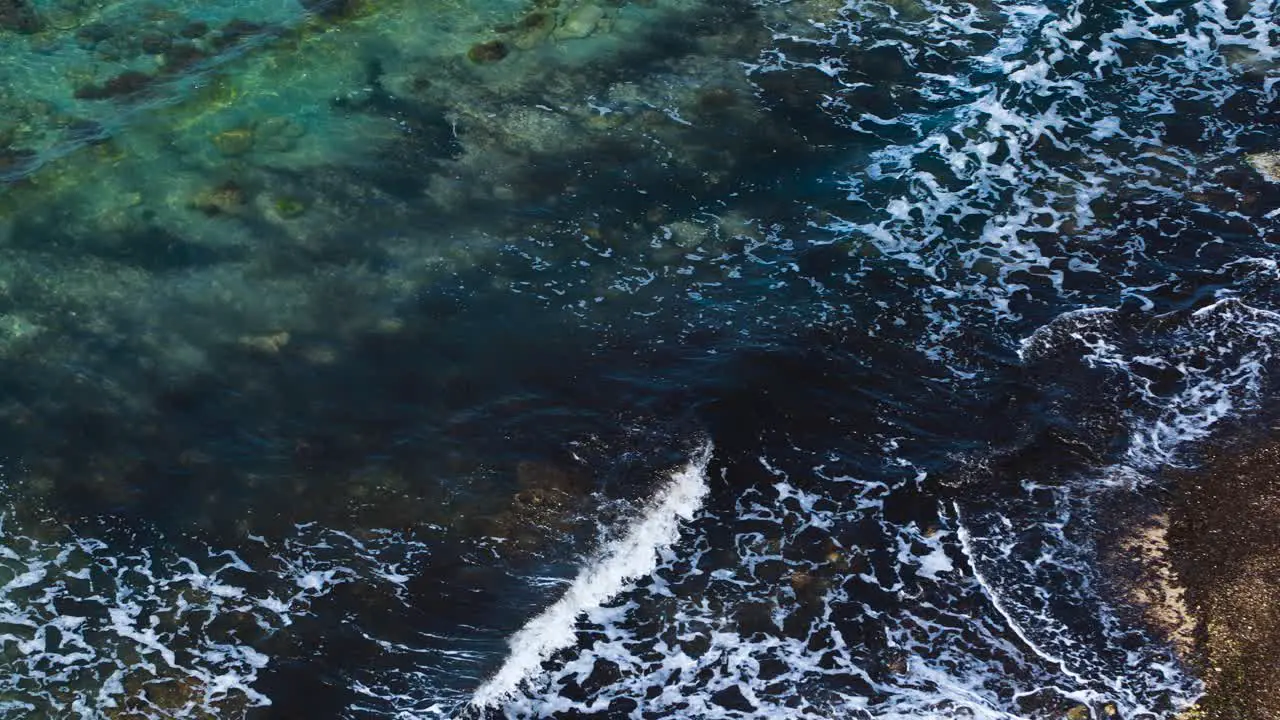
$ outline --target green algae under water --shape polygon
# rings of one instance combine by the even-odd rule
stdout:
[[[115,312],[148,327],[148,353],[177,373],[202,366],[202,348],[283,332],[296,334],[334,323],[309,309],[321,281],[272,270],[303,266],[365,288],[369,317],[349,319],[364,330],[395,322],[393,306],[440,273],[472,267],[512,236],[509,228],[494,228],[492,209],[535,220],[582,188],[564,168],[595,151],[615,180],[624,180],[637,161],[678,167],[712,187],[727,186],[733,163],[705,141],[727,114],[744,126],[759,118],[739,60],[752,55],[767,38],[724,21],[746,9],[711,11],[691,3],[565,4],[356,3],[330,15],[283,2],[204,4],[188,9],[170,4],[36,5],[42,30],[31,34],[7,33],[0,61],[0,157],[11,180],[0,193],[0,240],[8,253],[6,285],[44,299],[11,308],[3,350],[29,350],[58,321],[58,334],[102,333]],[[197,307],[208,322],[165,327],[166,301]],[[676,217],[684,246],[694,247],[707,232],[704,221]],[[730,234],[751,229],[730,217]],[[350,258],[315,263],[336,253]]]
[[[761,234],[729,200],[713,218],[654,199],[609,228],[579,196],[602,185],[642,189],[676,180],[692,195],[730,197],[738,161],[726,149],[745,145],[766,153],[803,146],[788,130],[759,124],[762,117],[740,63],[769,39],[761,26],[736,22],[755,12],[746,7],[704,7],[694,3],[361,3],[312,8],[281,2],[182,5],[133,3],[32,5],[41,21],[37,32],[5,32],[0,64],[0,142],[9,182],[0,189],[0,287],[0,356],[62,369],[100,403],[126,415],[149,405],[153,390],[221,371],[215,355],[279,356],[320,366],[335,362],[350,339],[403,326],[398,309],[445,278],[492,264],[499,248],[554,230],[608,246],[629,234],[664,236],[649,252],[654,269],[701,246]],[[610,274],[598,278],[602,298],[626,294]]]

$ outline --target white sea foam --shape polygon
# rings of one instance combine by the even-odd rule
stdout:
[[[650,505],[644,509],[634,523],[615,539],[609,541],[579,573],[559,600],[530,621],[512,637],[510,655],[498,671],[475,692],[471,704],[479,708],[494,706],[506,699],[541,668],[542,663],[556,651],[572,645],[576,639],[576,625],[580,616],[599,607],[625,590],[633,580],[649,575],[658,565],[660,553],[679,541],[681,522],[690,520],[699,509],[709,489],[705,472],[711,458],[712,446],[708,444],[697,451],[686,466],[672,474],[669,481],[659,489]]]
[[[895,86],[901,111],[874,115],[865,110],[864,72],[856,62],[837,65],[840,88],[826,99],[827,108],[861,134],[896,138],[872,151],[865,166],[847,179],[852,209],[827,227],[856,245],[869,244],[901,265],[903,273],[929,279],[916,290],[932,326],[920,346],[934,358],[956,361],[945,344],[983,316],[1012,328],[1021,318],[1017,301],[1055,301],[1073,295],[1069,279],[1126,293],[1164,283],[1141,238],[1156,222],[1147,217],[1097,219],[1098,203],[1133,200],[1135,206],[1158,207],[1153,200],[1189,202],[1186,191],[1206,189],[1202,168],[1240,162],[1234,140],[1241,126],[1209,119],[1198,153],[1162,140],[1165,117],[1177,114],[1176,102],[1226,103],[1244,92],[1243,71],[1270,72],[1280,42],[1275,1],[1256,0],[1237,18],[1221,1],[1205,0],[1169,13],[1162,4],[1132,3],[1107,16],[1085,2],[1067,2],[1041,6],[1000,2],[981,6],[944,0],[921,0],[908,39],[901,38],[901,19],[873,0],[851,0],[830,38],[830,48],[894,48],[919,76]],[[796,70],[816,61],[775,51],[751,69],[756,73]],[[1262,219],[1244,216],[1258,241],[1275,229]],[[1134,52],[1142,43],[1159,50],[1155,61]],[[1248,51],[1251,65],[1234,62],[1236,50]],[[1255,97],[1258,113],[1265,113],[1263,97]]]
[[[72,535],[62,542],[27,537],[0,508],[0,571],[11,579],[0,587],[0,646],[8,648],[0,681],[0,713],[7,717],[49,716],[90,719],[128,706],[129,715],[164,720],[204,713],[232,719],[272,702],[254,686],[273,659],[245,637],[279,633],[309,612],[334,586],[355,581],[397,592],[399,570],[412,565],[425,548],[393,533],[375,534],[375,540],[359,543],[342,534],[304,525],[273,547],[264,538],[259,542],[275,551],[270,559],[258,558],[256,567],[234,553],[209,551],[183,557],[161,548],[143,551],[126,543]],[[152,696],[147,687],[170,689]]]
[[[1041,658],[1060,667],[1077,682],[1084,681],[1083,677],[1071,670],[1066,661],[1041,647],[1029,635],[1015,615],[1005,608],[1006,603],[985,576],[978,564],[973,545],[972,536],[960,517],[961,512],[958,504],[953,504],[957,525],[957,538],[964,554],[969,560],[973,576],[995,609],[1006,621],[1009,627],[1025,645]]]
[[[1023,340],[1018,355],[1025,363],[1047,358],[1078,358],[1081,365],[1104,371],[1111,379],[1120,381],[1121,403],[1129,417],[1128,447],[1116,470],[1100,473],[1095,482],[1107,485],[1120,478],[1128,482],[1138,475],[1178,461],[1180,449],[1207,436],[1221,420],[1250,410],[1262,395],[1280,355],[1280,314],[1252,306],[1231,293],[1195,310],[1162,315],[1122,314],[1109,308],[1089,308],[1064,313]],[[1270,275],[1271,267],[1262,263],[1260,271]]]
[[[791,458],[763,457],[759,464],[777,479],[772,485],[746,488],[729,507],[709,508],[699,527],[728,526],[729,536],[718,539],[699,531],[662,559],[653,581],[639,583],[616,599],[584,614],[575,633],[576,648],[542,669],[498,708],[507,717],[546,717],[579,712],[626,716],[642,698],[645,713],[704,718],[930,718],[957,716],[1006,720],[1027,716],[1018,710],[1018,697],[1043,693],[1085,701],[1112,700],[1124,711],[1144,704],[1104,683],[1092,664],[1070,674],[1051,656],[1031,653],[998,613],[975,612],[975,598],[986,596],[981,582],[961,571],[964,552],[958,528],[944,518],[942,527],[926,528],[889,521],[884,502],[925,479],[898,458],[885,459],[901,472],[898,482],[866,481],[834,471],[834,458],[802,474]],[[838,546],[826,560],[815,558],[812,542],[826,537]],[[880,643],[902,658],[900,669],[886,674]],[[586,699],[572,699],[562,689],[586,683]],[[864,573],[841,567],[849,560],[872,563]],[[862,545],[838,547],[849,532],[857,532]],[[607,684],[591,683],[601,668],[611,668]],[[743,612],[763,613],[747,627],[740,624]],[[713,558],[710,572],[701,570],[703,560]]]
[[[1120,431],[1128,441],[1111,463],[1047,485],[1032,472],[1021,479],[1024,494],[978,508],[959,526],[960,543],[987,597],[1021,640],[1039,656],[1057,664],[1085,690],[1077,699],[1089,703],[1122,694],[1130,711],[1160,716],[1162,701],[1181,706],[1196,698],[1201,686],[1183,673],[1165,647],[1121,620],[1101,596],[1090,522],[1097,508],[1152,482],[1162,468],[1182,461],[1182,451],[1207,437],[1223,419],[1247,413],[1273,381],[1280,342],[1280,315],[1251,306],[1233,295],[1246,291],[1257,273],[1272,274],[1272,262],[1241,263],[1239,283],[1224,297],[1196,309],[1158,316],[1100,308],[1064,313],[1022,342],[1020,358],[1030,366],[1046,362],[1071,374],[1094,373],[1101,403],[1123,409]],[[1163,701],[1142,688],[1165,687],[1171,694]],[[1148,654],[1141,663],[1134,660],[1135,651]]]

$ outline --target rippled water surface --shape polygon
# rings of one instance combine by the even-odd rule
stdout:
[[[1280,7],[1275,0],[847,0],[211,0],[0,0],[0,588],[0,716],[16,718],[625,718],[1173,718],[1204,690],[1170,633],[1145,621],[1101,568],[1114,510],[1159,495],[1163,468],[1194,463],[1197,448],[1273,406],[1280,339],[1280,132]]]

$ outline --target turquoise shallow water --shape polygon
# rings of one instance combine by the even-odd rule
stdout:
[[[0,440],[6,508],[0,549],[0,712],[6,717],[786,717],[1171,718],[1201,692],[1194,658],[1098,565],[1109,508],[1159,502],[1160,472],[1272,407],[1278,186],[1262,173],[1276,148],[1276,3],[644,2],[66,3],[0,0]]]

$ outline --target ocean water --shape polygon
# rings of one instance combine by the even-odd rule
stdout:
[[[1280,184],[1264,172],[1280,141],[1280,5],[1274,0],[532,0],[213,0],[0,0],[0,718],[1114,718],[1171,719],[1202,695],[1202,680],[1159,629],[1145,625],[1103,568],[1116,508],[1160,501],[1166,468],[1193,465],[1201,448],[1270,417],[1280,345]]]

